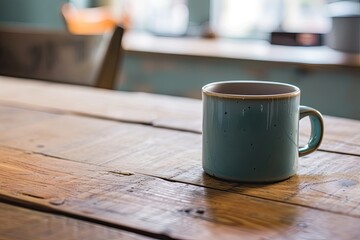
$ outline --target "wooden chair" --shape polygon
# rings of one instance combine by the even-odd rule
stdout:
[[[73,35],[67,32],[40,30],[21,29],[12,27],[0,27],[0,75],[4,75],[18,77],[36,79],[92,86],[101,88],[114,89],[116,86],[116,76],[119,71],[122,53],[121,42],[124,30],[121,26],[116,26],[112,31],[99,35]]]

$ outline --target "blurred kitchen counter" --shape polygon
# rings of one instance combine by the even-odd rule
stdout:
[[[246,40],[218,38],[210,39],[187,37],[160,37],[147,33],[134,31],[126,33],[123,40],[124,48],[130,52],[156,53],[161,54],[168,54],[186,56],[211,57],[219,58],[248,60],[274,62],[319,65],[323,66],[328,65],[343,66],[360,67],[360,54],[350,53],[345,53],[334,50],[326,46],[314,47],[300,47],[272,45],[267,41],[263,40]]]
[[[123,46],[125,50],[125,59],[119,89],[129,91],[140,91],[197,98],[201,98],[201,87],[210,82],[236,79],[240,80],[251,79],[284,82],[300,86],[302,93],[302,104],[315,107],[325,114],[351,118],[360,119],[360,110],[357,106],[360,102],[360,54],[353,54],[336,51],[326,46],[316,47],[296,47],[272,45],[268,42],[263,40],[217,39],[209,39],[185,37],[161,37],[139,32],[127,32],[123,41]]]

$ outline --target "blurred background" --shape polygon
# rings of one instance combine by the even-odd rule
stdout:
[[[139,91],[195,98],[201,98],[201,87],[210,82],[226,80],[243,79],[265,80],[290,83],[299,86],[302,91],[302,104],[313,106],[325,114],[360,119],[360,33],[360,0],[337,1],[333,0],[255,0],[249,1],[227,0],[49,0],[1,0],[0,5],[0,24],[7,25],[65,31],[75,34],[100,34],[120,23],[126,30],[122,43],[124,54],[117,81],[116,90]]]

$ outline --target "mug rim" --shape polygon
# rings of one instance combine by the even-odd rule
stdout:
[[[296,86],[290,84],[277,82],[268,81],[246,80],[232,80],[230,81],[221,81],[209,83],[202,87],[202,93],[208,96],[213,96],[222,98],[239,99],[260,99],[287,98],[294,97],[300,95],[300,89]],[[245,83],[249,84],[253,83],[258,84],[266,84],[274,86],[274,85],[291,87],[294,90],[286,93],[282,93],[254,95],[248,94],[250,95],[242,94],[237,94],[223,93],[211,91],[208,88],[215,85],[231,84],[232,83],[238,83],[240,84]]]

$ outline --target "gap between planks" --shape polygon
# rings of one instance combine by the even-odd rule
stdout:
[[[326,209],[319,208],[303,204],[292,202],[288,202],[284,201],[251,194],[242,193],[237,191],[232,190],[242,185],[234,182],[235,185],[226,189],[223,189],[211,186],[207,186],[190,182],[178,180],[171,178],[162,177],[157,175],[142,172],[132,171],[122,171],[122,172],[110,170],[107,172],[120,175],[130,175],[135,174],[145,176],[147,176],[169,182],[179,183],[197,187],[219,191],[222,191],[230,193],[268,201],[273,202],[312,209],[324,212],[327,212],[335,214],[349,217],[360,218],[360,216],[349,215],[345,213]],[[45,157],[54,158],[63,161],[78,163],[77,161],[52,155],[34,151],[29,151],[14,147],[4,146],[6,145],[0,145],[1,148],[18,151],[22,153],[32,155],[37,155]],[[47,211],[51,212],[55,210],[52,208],[47,208],[41,205],[37,206],[28,205],[24,202],[16,200],[15,198],[11,198],[14,202],[20,206],[23,205],[28,207],[34,210]],[[9,205],[13,202],[9,199],[7,197],[0,194],[0,202],[3,200],[8,201]],[[81,164],[85,164],[91,166],[102,167],[94,163],[85,162],[81,162]],[[144,234],[144,235],[152,237],[160,237],[158,236],[152,236]],[[37,196],[27,195],[31,197],[37,198]],[[253,184],[256,185],[262,185],[260,184]],[[227,183],[232,183],[231,181]],[[56,213],[61,213],[60,211]],[[127,230],[126,228],[122,230]]]
[[[328,153],[341,154],[350,156],[359,157],[360,157],[360,154],[350,153],[346,153],[339,151],[326,150],[322,149],[317,149],[317,151],[319,151]]]
[[[154,127],[156,128],[172,130],[176,131],[193,133],[197,134],[201,134],[201,131],[196,131],[198,130],[176,127],[171,127],[162,125],[158,125],[152,121],[147,122],[147,121],[128,120],[124,119],[110,117],[88,113],[76,111],[65,111],[65,110],[48,107],[38,106],[31,104],[21,103],[21,104],[0,100],[0,106],[15,108],[23,110],[28,110],[60,115],[70,115],[74,116],[87,117],[102,120],[116,122],[135,124]]]
[[[178,238],[173,238],[168,236],[164,234],[158,234],[146,231],[139,229],[117,224],[114,224],[110,222],[104,221],[98,220],[100,219],[95,219],[85,216],[68,212],[63,211],[40,204],[32,202],[27,202],[19,199],[4,195],[0,194],[0,203],[4,203],[13,206],[20,207],[26,209],[30,209],[34,211],[39,211],[37,212],[52,214],[60,216],[69,217],[69,218],[83,221],[96,224],[107,227],[111,227],[111,228],[125,231],[131,233],[135,233],[144,236],[156,239],[174,240]]]
[[[134,233],[89,222],[67,217],[57,214],[52,214],[21,207],[6,203],[0,201],[0,210],[1,214],[0,223],[0,239],[14,240],[25,239],[48,240],[54,240],[65,239],[69,240],[86,239],[126,239],[131,240],[140,239],[147,240],[154,239],[143,235],[135,234]]]
[[[0,103],[2,106],[15,108],[25,110],[29,110],[59,115],[67,115],[85,117],[108,121],[135,124],[146,126],[149,126],[161,129],[173,130],[174,131],[185,132],[197,134],[202,134],[201,131],[195,130],[195,129],[175,127],[173,125],[172,127],[164,125],[159,125],[154,121],[149,121],[149,122],[137,120],[129,120],[110,117],[88,113],[76,111],[69,111],[48,107],[41,106],[37,106],[32,104],[21,103],[21,104],[9,101],[0,100]],[[318,151],[341,154],[360,157],[360,154],[354,153],[349,153],[349,152],[324,149],[320,147]],[[359,145],[338,141],[335,139],[329,139],[332,141],[337,142],[340,144],[352,145],[355,147],[360,147]]]

